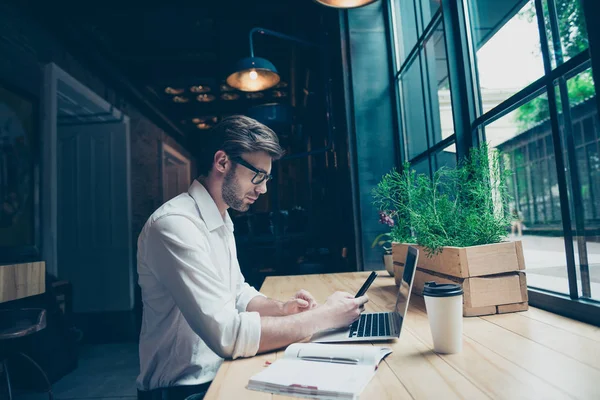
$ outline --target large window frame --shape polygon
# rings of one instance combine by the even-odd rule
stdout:
[[[444,34],[446,34],[445,23],[441,7],[434,13],[431,20],[426,24],[422,19],[421,0],[411,0],[416,10],[415,15],[415,27],[422,27],[422,31],[418,35],[417,42],[406,54],[403,60],[399,62],[397,37],[395,33],[398,26],[394,5],[398,0],[389,0],[387,11],[389,19],[392,61],[393,80],[392,85],[395,91],[399,132],[400,137],[397,161],[397,168],[407,161],[412,164],[417,164],[427,160],[430,173],[435,172],[434,163],[435,155],[440,151],[456,143],[456,124],[452,134],[436,143],[431,143],[433,124],[433,113],[439,111],[433,109],[432,105],[429,60],[424,56],[426,43],[440,26],[444,26]],[[403,113],[402,91],[400,90],[402,78],[414,64],[418,62],[421,74],[421,94],[425,101],[426,131],[426,139],[427,149],[411,157],[407,147],[408,138],[406,132],[406,123]],[[448,47],[445,52],[448,54]],[[449,77],[450,82],[453,79]]]
[[[550,119],[556,164],[569,286],[569,295],[531,287],[529,291],[531,304],[558,313],[600,325],[600,302],[590,298],[590,283],[588,265],[580,265],[582,290],[580,295],[577,281],[575,255],[573,240],[578,240],[579,255],[585,248],[585,242],[583,218],[583,202],[578,190],[572,190],[573,209],[570,205],[569,190],[579,186],[578,171],[566,82],[570,78],[592,67],[596,85],[596,107],[600,110],[599,90],[600,60],[600,43],[596,42],[599,29],[593,25],[592,17],[599,7],[592,1],[582,0],[582,5],[590,43],[588,49],[565,61],[551,50],[545,25],[542,0],[534,0],[539,31],[544,69],[544,75],[486,112],[482,113],[482,101],[479,93],[474,41],[471,33],[468,0],[455,1],[445,0],[419,35],[416,43],[399,65],[395,52],[398,23],[394,12],[398,1],[411,1],[415,7],[415,24],[421,24],[421,0],[388,0],[386,5],[389,18],[389,32],[393,58],[391,62],[395,74],[391,77],[397,108],[399,144],[397,163],[397,169],[406,161],[413,164],[428,160],[430,173],[433,169],[432,160],[437,152],[452,144],[456,144],[458,158],[465,156],[470,148],[486,140],[483,127],[504,116],[542,93],[547,93],[550,112]],[[398,83],[412,62],[419,62],[426,41],[441,22],[444,26],[449,76],[451,87],[454,133],[437,144],[431,145],[429,127],[427,134],[427,150],[408,158],[407,141],[402,109],[402,94]],[[550,27],[553,34],[553,49],[561,48],[556,32],[558,21],[554,0],[545,0],[548,4]],[[428,91],[429,78],[425,72],[421,77],[424,97]],[[426,102],[425,112],[428,127],[431,121],[431,102]],[[562,150],[566,148],[569,155],[566,159]],[[552,57],[556,57],[556,67],[552,63]]]

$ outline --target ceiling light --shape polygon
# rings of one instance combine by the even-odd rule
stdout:
[[[257,99],[262,98],[264,97],[264,93],[260,92],[249,92],[247,93],[246,94],[246,98],[251,99]]]
[[[199,85],[195,86],[191,86],[189,90],[193,93],[207,93],[211,91],[211,88],[208,86]]]
[[[319,47],[318,45],[295,37],[267,29],[259,28],[252,28],[249,34],[250,57],[243,58],[237,62],[233,71],[226,79],[227,84],[236,89],[246,92],[256,92],[268,89],[277,85],[280,81],[280,76],[275,66],[268,60],[254,55],[253,34],[256,33],[273,36],[282,39],[298,43],[307,46]]]
[[[182,96],[175,96],[174,98],[173,96],[173,101],[177,103],[185,103],[189,102],[189,98]]]
[[[222,93],[220,98],[226,101],[236,100],[239,99],[240,95],[237,93]]]
[[[182,88],[178,88],[166,87],[164,91],[165,91],[165,93],[172,95],[178,95],[184,93],[185,90]]]
[[[236,90],[232,87],[224,83],[220,85],[220,91],[223,92],[228,92]]]
[[[201,122],[196,125],[198,129],[204,130],[212,128],[211,127],[211,125],[207,123],[203,122]]]
[[[263,58],[257,57],[248,57],[241,60],[236,64],[235,71],[227,77],[227,81],[228,85],[241,91],[250,92],[260,91],[275,86],[280,80],[277,70],[271,62]]]
[[[271,93],[274,98],[280,98],[287,97],[287,92],[279,90],[273,90]]]
[[[211,94],[201,94],[196,97],[197,101],[202,102],[211,102],[215,100],[215,96]]]
[[[215,116],[204,116],[202,117],[198,117],[192,118],[191,122],[197,125],[197,124],[210,122],[215,123],[217,122],[217,117]]]
[[[376,0],[314,0],[320,4],[329,7],[341,9],[346,9],[362,7],[375,2]]]

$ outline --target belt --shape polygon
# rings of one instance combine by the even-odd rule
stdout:
[[[147,391],[137,390],[137,400],[184,400],[193,395],[189,400],[199,400],[203,398],[210,385],[211,381],[200,385],[185,385],[160,388]]]

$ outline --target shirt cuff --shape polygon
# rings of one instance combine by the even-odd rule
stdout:
[[[240,328],[241,330],[236,347],[236,350],[233,355],[233,359],[240,357],[252,357],[258,352],[261,335],[261,319],[258,312],[244,312],[239,314],[241,319],[240,324]]]
[[[236,303],[236,307],[239,313],[247,312],[246,311],[248,303],[255,297],[258,296],[267,297],[259,292],[251,286],[244,282],[244,286],[238,297]]]

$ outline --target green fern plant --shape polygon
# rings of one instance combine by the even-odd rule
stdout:
[[[468,157],[460,160],[455,168],[442,168],[434,173],[432,178],[423,174],[418,174],[405,162],[402,173],[394,170],[384,176],[372,192],[375,207],[393,219],[393,226],[389,234],[392,242],[413,243],[423,246],[429,256],[439,253],[444,246],[464,247],[502,242],[507,236],[510,223],[509,200],[506,184],[510,171],[502,167],[501,156],[498,151],[484,144],[471,150]]]

